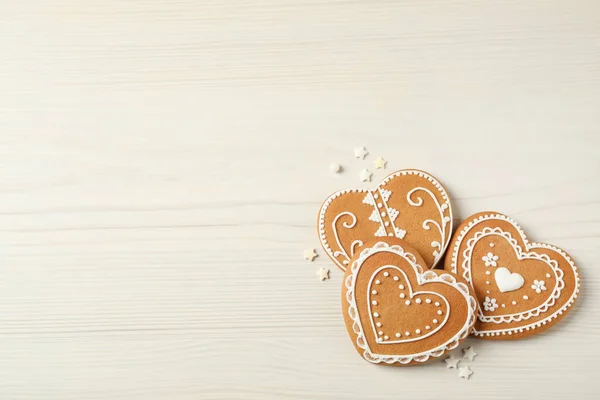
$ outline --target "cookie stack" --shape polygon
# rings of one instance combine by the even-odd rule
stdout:
[[[452,206],[447,192],[437,179],[420,170],[400,170],[386,177],[374,190],[360,189],[341,190],[330,196],[321,207],[318,220],[319,238],[324,249],[333,261],[345,274],[342,287],[342,308],[349,335],[356,349],[363,358],[372,363],[388,365],[414,365],[439,357],[455,348],[469,335],[484,339],[497,340],[518,339],[546,330],[569,312],[577,297],[580,284],[577,268],[568,254],[553,245],[530,242],[523,231],[514,220],[498,212],[481,212],[469,217],[453,232]]]

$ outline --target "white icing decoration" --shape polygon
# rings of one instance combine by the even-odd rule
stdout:
[[[400,333],[396,333],[395,335],[398,339],[399,337],[400,339],[401,335]]]
[[[346,251],[341,244],[339,238],[337,230],[337,223],[340,218],[347,215],[352,217],[352,222],[349,224],[343,221],[342,226],[345,228],[351,229],[355,226],[357,222],[357,218],[353,213],[349,212],[342,212],[336,216],[332,223],[332,227],[337,244],[341,250],[333,253],[333,256],[336,257],[342,255],[347,259],[342,262],[347,265],[349,259],[354,255],[355,247],[358,246],[362,246],[363,242],[359,240],[355,240],[351,243],[350,250],[350,256]]]
[[[387,236],[386,235],[387,233],[384,227],[385,226],[379,226],[379,227],[375,233],[374,235],[377,237]]]
[[[511,273],[506,267],[501,267],[496,270],[494,275],[496,283],[500,292],[504,293],[520,289],[523,285],[525,281],[522,275],[515,273]]]
[[[403,239],[404,238],[406,234],[406,230],[402,229],[398,227],[395,227],[395,234],[399,239]]]
[[[533,288],[539,295],[542,291],[546,291],[545,282],[542,280],[534,280],[534,282],[531,286],[532,290]]]
[[[416,334],[420,334],[421,332],[421,330],[420,329],[416,329],[415,332]]]
[[[379,189],[379,191],[384,202],[387,202],[389,199],[392,193],[391,191],[384,189]]]
[[[431,303],[431,299],[427,298],[429,299],[426,299],[426,303],[429,304]]]
[[[406,304],[407,306],[411,304],[411,301],[410,300],[406,300],[405,302],[405,306]]]
[[[379,213],[377,210],[373,210],[369,218],[369,220],[374,221],[372,222],[377,222],[377,223],[381,222],[381,218]]]
[[[458,252],[463,240],[470,230],[480,223],[491,220],[496,220],[505,221],[512,225],[519,233],[525,245],[525,251],[530,253],[533,248],[548,249],[558,253],[567,261],[573,272],[575,280],[575,288],[569,298],[560,309],[556,310],[550,315],[542,319],[524,326],[520,326],[512,328],[480,330],[474,329],[472,334],[479,337],[486,336],[503,335],[533,330],[546,324],[566,312],[574,303],[578,295],[580,288],[580,282],[577,268],[572,259],[561,249],[549,244],[534,242],[529,242],[525,234],[518,224],[512,219],[502,214],[494,213],[482,215],[469,222],[462,230],[454,243],[451,255],[449,268],[451,272],[457,273]],[[465,270],[463,274],[471,285],[470,271]],[[513,248],[517,245],[516,241],[512,240]],[[546,278],[550,278],[550,274],[546,274]],[[498,323],[503,322],[511,322],[499,320]],[[483,316],[479,314],[479,320]],[[546,305],[542,305],[542,310],[545,306]],[[526,311],[525,315],[529,314]],[[562,277],[563,273],[560,271]]]
[[[353,321],[352,328],[356,335],[356,343],[358,347],[364,350],[363,357],[368,361],[374,363],[384,362],[389,364],[396,363],[407,364],[414,361],[423,363],[433,357],[439,357],[447,351],[456,348],[461,340],[467,337],[471,328],[475,324],[477,304],[476,299],[470,295],[468,286],[461,282],[457,282],[452,275],[445,274],[439,275],[425,271],[422,266],[415,262],[415,256],[407,252],[400,246],[379,242],[372,247],[361,251],[359,258],[352,263],[351,273],[345,281],[346,293],[346,299],[349,303],[348,314]],[[457,290],[463,297],[467,305],[468,317],[464,324],[452,338],[433,349],[418,353],[412,354],[393,355],[377,354],[372,352],[366,340],[359,314],[358,314],[354,289],[359,271],[365,260],[372,255],[381,252],[391,252],[407,260],[413,269],[417,277],[417,281],[419,285],[429,282],[436,282],[450,286]],[[395,268],[404,276],[403,270],[393,266],[385,266],[381,268]],[[429,335],[439,330],[437,328],[428,334]],[[410,336],[410,332],[406,332],[406,336]],[[432,293],[443,298],[440,294]],[[449,311],[445,317],[448,318]],[[420,336],[417,340],[424,338]],[[370,279],[376,274],[379,270]]]
[[[411,197],[416,191],[422,191],[428,194],[433,200],[440,214],[440,219],[442,225],[436,221],[429,219],[424,220],[421,227],[426,230],[430,230],[432,225],[436,227],[440,235],[440,241],[434,241],[430,244],[435,249],[432,254],[433,254],[436,260],[442,255],[449,240],[449,235],[447,235],[446,224],[451,221],[451,216],[444,216],[445,211],[448,207],[446,201],[444,204],[445,208],[440,204],[436,197],[429,189],[422,187],[416,187],[408,192],[406,198],[408,202],[411,206],[419,207],[423,205],[424,201],[422,197],[416,196],[417,200],[413,200]]]
[[[486,268],[487,267],[491,267],[489,266],[495,267],[497,266],[497,262],[499,258],[499,257],[490,252],[489,251],[487,255],[482,257],[482,259],[485,263]]]
[[[374,197],[369,191],[363,200],[362,203],[369,205],[374,206],[375,202],[374,201]],[[375,197],[376,200],[377,197]],[[378,195],[374,195],[376,196]]]
[[[393,222],[394,222],[399,214],[399,211],[393,208],[388,208],[388,212],[390,220]]]
[[[415,300],[416,304],[421,304],[422,302],[420,298],[419,298]]]
[[[398,281],[399,279],[399,277],[398,276],[394,276],[393,279],[394,281]]]
[[[482,304],[484,308],[485,311],[495,311],[498,307],[498,303],[497,305],[496,299],[492,298],[486,297],[484,302]]]
[[[530,298],[526,295],[524,295],[523,298],[524,300],[528,300]]]
[[[516,301],[512,301],[512,305],[517,305],[517,302]]]
[[[399,297],[401,298],[405,298],[405,294],[404,293],[400,293]]]
[[[386,277],[390,276],[389,275],[389,272],[386,271],[386,273],[385,271],[383,275]]]

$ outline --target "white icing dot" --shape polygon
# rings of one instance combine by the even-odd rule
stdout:
[[[389,233],[388,236],[391,236],[389,237],[393,236],[393,233]]]
[[[385,337],[384,335],[384,339],[387,340],[389,339],[389,336],[386,335]]]
[[[386,277],[390,276],[389,275],[389,272],[386,271],[386,273],[385,271],[383,275]]]
[[[430,330],[431,328],[428,324],[426,327],[427,330]]]
[[[378,292],[375,290],[373,290],[372,293],[374,295],[376,295]]]
[[[380,280],[376,280],[375,282],[376,284],[380,284],[381,283]]]
[[[383,212],[381,213],[382,217],[385,217],[387,215],[385,214],[387,213]]]
[[[405,294],[403,293],[402,293],[398,296],[401,298],[405,298]]]
[[[383,335],[383,331],[379,331],[378,333],[379,335]]]
[[[486,294],[490,294],[490,291],[488,290],[486,290]]]
[[[375,301],[372,301],[372,305],[377,305],[377,301],[373,300]]]
[[[406,331],[405,334],[405,336],[410,336],[410,332]]]
[[[381,327],[382,324],[379,322],[377,322],[376,325],[377,327]]]
[[[416,329],[415,332],[416,334],[420,334],[421,332],[421,330],[420,329]]]
[[[406,304],[407,306],[411,304],[410,300],[406,300],[405,302],[405,306]]]
[[[378,194],[374,194],[374,199],[378,199],[379,195],[378,197]]]
[[[490,270],[486,271],[486,275],[490,275],[492,273],[489,271]]]
[[[399,279],[399,277],[397,276],[395,276],[393,277],[394,281],[398,281]]]
[[[438,306],[439,308],[440,304],[439,302],[435,302],[435,306]]]
[[[421,304],[422,300],[421,299],[417,299],[414,301],[418,304]]]
[[[512,305],[516,305],[518,303],[516,301],[512,301]]]
[[[438,322],[438,320],[437,319],[433,319],[432,323],[433,322],[435,324],[439,323]]]
[[[397,338],[401,337],[401,334],[400,333],[396,333],[395,335]]]
[[[443,314],[442,310],[438,310],[437,313],[438,315],[442,315]]]
[[[375,317],[379,317],[379,315],[376,311],[375,313],[373,313],[374,318]]]
[[[428,298],[425,300],[427,304],[430,304],[431,303],[431,299]]]
[[[490,243],[490,245],[489,243],[490,247],[494,247],[494,243]]]
[[[528,300],[529,299],[527,295],[524,295],[523,298],[524,300]]]
[[[485,283],[489,285],[491,283],[489,281],[485,281],[487,282]]]
[[[504,308],[507,306],[504,304],[500,305]]]
[[[546,278],[551,278],[551,276],[548,272],[548,274],[546,274]]]
[[[399,287],[400,290],[404,290],[405,289],[404,285],[400,284]]]
[[[378,203],[378,208],[382,208],[382,203]]]

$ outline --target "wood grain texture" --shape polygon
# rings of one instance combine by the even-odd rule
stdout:
[[[0,398],[9,400],[310,399],[466,398],[597,399],[600,268],[600,156],[600,4],[596,1],[503,1],[270,0],[2,1],[0,8]],[[471,213],[492,208],[516,218],[533,239],[562,246],[578,261],[584,280],[581,300],[571,315],[546,334],[522,342],[499,343],[470,340],[480,354],[471,365],[476,374],[466,383],[441,363],[408,369],[379,368],[362,361],[353,350],[342,321],[339,298],[342,274],[322,254],[312,265],[301,259],[304,248],[318,246],[314,220],[321,201],[334,190],[359,185],[358,172],[380,155],[389,160],[389,170],[414,166],[431,172],[444,183],[454,200],[456,223]],[[372,154],[363,162],[352,158],[352,147],[366,145]],[[332,280],[319,283],[314,271],[320,266],[332,268]],[[345,166],[340,177],[327,172],[332,160]]]

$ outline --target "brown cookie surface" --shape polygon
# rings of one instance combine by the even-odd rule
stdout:
[[[356,254],[345,274],[342,290],[342,306],[345,320],[350,337],[356,349],[363,358],[374,364],[407,365],[418,364],[440,356],[454,348],[469,335],[476,320],[477,301],[471,288],[466,282],[452,274],[442,270],[429,270],[421,257],[413,247],[397,239],[391,238],[366,243],[360,254]]]
[[[417,170],[400,170],[389,175],[374,190],[362,189],[348,189],[339,191],[333,194],[325,201],[320,210],[318,220],[319,238],[324,249],[339,268],[345,271],[352,257],[359,251],[365,242],[379,238],[396,237],[404,240],[416,248],[423,257],[427,267],[433,267],[441,258],[449,242],[452,231],[452,212],[449,198],[445,190],[435,178],[425,172]]]
[[[473,287],[479,300],[480,310],[473,334],[479,338],[498,340],[515,339],[535,334],[549,328],[568,313],[576,300],[579,290],[579,276],[577,268],[568,254],[553,245],[529,242],[525,234],[515,221],[505,215],[495,212],[484,212],[470,216],[458,228],[451,242],[451,247],[446,257],[444,268],[466,279]]]

